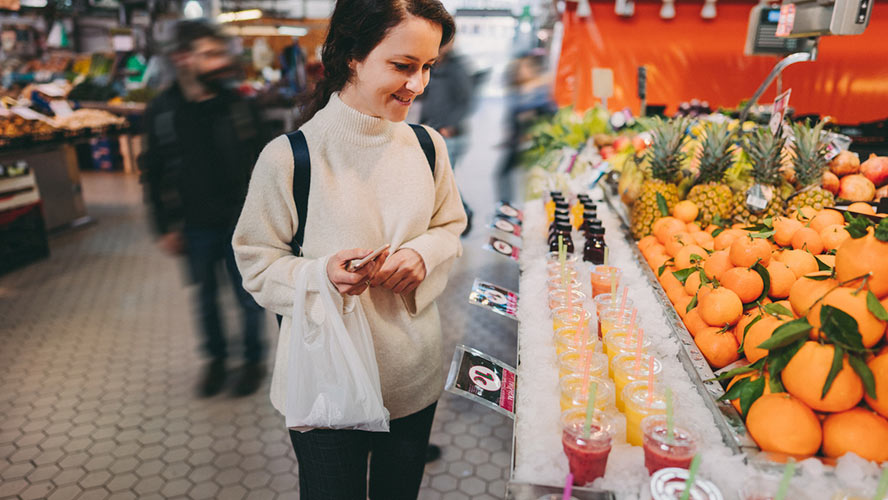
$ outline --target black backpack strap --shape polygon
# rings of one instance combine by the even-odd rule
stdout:
[[[432,139],[429,133],[422,125],[410,124],[410,126],[414,132],[421,146],[429,164],[433,178],[434,178],[436,161],[436,150]]]
[[[297,231],[290,243],[294,255],[301,256],[305,229],[311,174],[310,155],[305,137],[302,131],[298,130],[287,134],[291,147],[294,161],[293,182],[292,188],[294,201],[298,217],[298,224]]]

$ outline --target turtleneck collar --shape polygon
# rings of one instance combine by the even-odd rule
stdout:
[[[360,146],[375,146],[390,142],[394,133],[394,123],[385,119],[369,116],[349,106],[341,100],[338,92],[332,94],[327,105],[317,113],[316,117],[324,130],[334,136]]]

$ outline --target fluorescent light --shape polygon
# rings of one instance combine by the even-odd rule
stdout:
[[[258,9],[251,9],[240,11],[223,13],[217,16],[217,21],[220,23],[227,23],[237,21],[241,21],[258,19],[262,17],[262,12]]]
[[[185,4],[183,12],[186,19],[197,19],[203,17],[204,12],[202,7],[197,0],[187,0],[189,1]]]
[[[308,32],[307,28],[302,27],[290,26],[281,26],[277,28],[278,34],[283,35],[295,37],[300,37],[306,35]]]
[[[39,8],[46,7],[48,3],[47,0],[21,0],[20,5],[24,7]]]
[[[237,36],[274,36],[278,35],[277,29],[273,26],[243,26],[237,28]]]

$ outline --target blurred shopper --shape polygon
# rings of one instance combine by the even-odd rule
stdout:
[[[176,45],[170,56],[177,70],[177,81],[150,103],[145,116],[147,148],[142,160],[143,175],[161,248],[172,255],[185,254],[192,281],[197,285],[198,305],[205,354],[210,358],[199,387],[199,393],[206,397],[218,394],[224,388],[227,375],[226,360],[229,354],[218,303],[217,269],[223,264],[227,270],[243,315],[243,341],[245,362],[233,390],[236,395],[246,395],[257,391],[265,374],[262,332],[264,312],[244,289],[233,255],[231,236],[246,194],[252,167],[264,143],[256,110],[234,91],[239,71],[229,50],[228,41],[214,26],[200,21],[182,21],[176,27]]]
[[[369,322],[378,364],[383,401],[391,416],[390,433],[324,429],[290,429],[290,436],[299,464],[300,499],[307,500],[350,500],[367,498],[369,457],[369,498],[376,500],[415,499],[418,495],[434,412],[443,387],[441,322],[435,300],[445,289],[450,269],[461,252],[459,236],[467,223],[442,136],[428,126],[413,128],[404,121],[414,99],[423,92],[440,48],[453,37],[454,21],[438,0],[337,0],[323,50],[324,76],[305,108],[299,133],[276,138],[264,149],[256,165],[245,205],[233,237],[236,256],[246,287],[261,305],[283,316],[271,389],[272,405],[285,415],[288,386],[299,381],[287,379],[291,335],[291,323],[305,318],[291,319],[294,301],[304,301],[313,322],[331,313],[320,306],[319,293],[333,294],[347,311],[358,299]],[[388,242],[392,249],[357,271],[349,272],[346,265]],[[310,160],[310,184],[294,183],[296,170]],[[294,255],[291,244],[300,231],[300,216],[305,220],[301,251]],[[296,289],[296,277],[311,270],[307,288]],[[307,188],[306,211],[296,210],[301,201]]]
[[[509,91],[507,98],[507,126],[505,150],[498,172],[497,190],[501,201],[511,201],[514,189],[513,170],[519,165],[523,142],[528,129],[532,124],[544,117],[553,115],[558,109],[551,97],[551,84],[546,73],[546,53],[541,49],[535,49],[512,61],[507,72]]]
[[[420,123],[430,126],[439,132],[445,141],[452,169],[456,168],[457,164],[469,147],[469,136],[467,132],[467,121],[472,109],[474,93],[473,79],[463,58],[453,50],[454,41],[452,41],[441,48],[438,61],[431,71],[431,77],[421,101]],[[468,223],[465,233],[470,231],[473,211],[464,203],[464,208],[468,217]]]

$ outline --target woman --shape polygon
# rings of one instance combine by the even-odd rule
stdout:
[[[449,268],[462,251],[458,238],[467,223],[442,137],[430,129],[435,151],[433,172],[413,130],[403,121],[413,100],[423,92],[440,47],[452,38],[455,24],[438,0],[338,0],[323,51],[324,74],[306,111],[301,129],[308,145],[311,172],[302,257],[293,256],[289,244],[299,225],[292,190],[294,160],[288,138],[281,136],[267,145],[255,167],[245,205],[232,240],[245,287],[261,305],[283,316],[271,388],[272,403],[281,413],[285,409],[286,379],[293,300],[305,300],[310,321],[322,321],[323,313],[313,306],[318,291],[327,286],[341,294],[345,311],[353,300],[360,300],[370,324],[378,363],[384,403],[392,418],[390,433],[321,429],[289,432],[299,464],[300,492],[302,500],[358,499],[367,497],[367,462],[371,451],[369,493],[374,500],[417,498],[435,406],[443,387],[441,325],[434,299],[445,289]],[[307,290],[295,290],[293,283],[302,266],[325,265],[327,282],[309,282]],[[363,257],[388,242],[392,251],[356,272],[347,272],[348,261]]]

